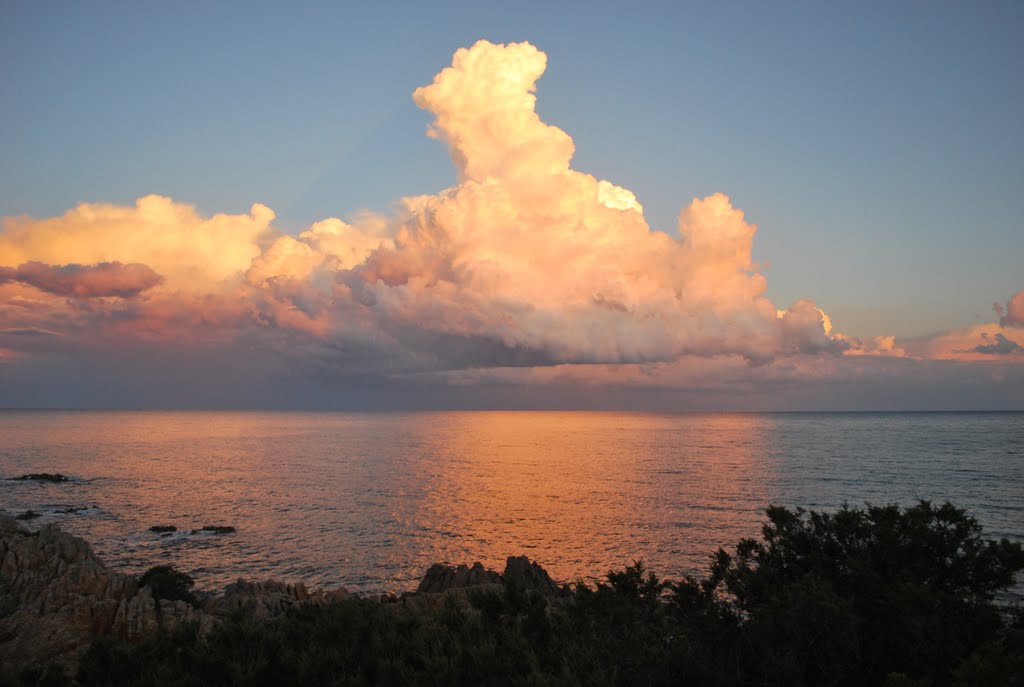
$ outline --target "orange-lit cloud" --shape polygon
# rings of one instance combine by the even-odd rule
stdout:
[[[1020,355],[1019,341],[1001,328],[1024,324],[1024,291],[997,308],[1002,323],[913,343],[882,336],[867,342],[835,331],[826,312],[806,298],[781,309],[765,296],[766,282],[751,258],[756,228],[724,193],[693,200],[681,210],[675,234],[652,231],[633,192],[571,168],[574,145],[569,134],[540,120],[534,86],[546,68],[546,55],[527,43],[497,45],[482,41],[456,53],[450,66],[413,94],[414,102],[434,117],[428,134],[446,143],[458,171],[458,184],[437,194],[403,198],[393,214],[324,219],[293,237],[273,227],[274,211],[256,203],[248,213],[203,216],[193,207],[156,194],[140,198],[132,207],[87,202],[54,219],[8,218],[0,235],[0,344],[8,358],[77,346],[143,346],[169,342],[269,352],[307,365],[317,375],[366,375],[458,385],[489,381],[535,384],[576,383],[731,388],[835,377],[882,358],[1010,359]]]
[[[146,265],[135,263],[125,265],[118,262],[106,262],[93,265],[78,265],[74,264],[58,266],[33,261],[20,265],[17,269],[0,267],[0,283],[17,281],[52,294],[77,298],[119,297],[126,298],[132,297],[159,284],[163,279]]]
[[[924,339],[906,341],[905,345],[910,352],[917,357],[931,359],[978,361],[994,361],[1000,359],[1014,359],[1024,362],[1024,335],[1018,330],[1008,329],[997,323],[987,323],[966,328],[949,330]]]
[[[200,216],[193,207],[155,194],[138,199],[133,208],[102,203],[83,203],[59,217],[41,220],[22,217],[6,218],[0,238],[0,266],[14,266],[33,261],[54,265],[93,265],[110,262],[144,264],[165,279],[165,287],[170,290],[200,292],[216,289],[224,281],[238,278],[261,252],[261,240],[270,235],[274,213],[263,205],[255,204],[248,215],[219,214],[208,218]]]
[[[998,303],[994,304],[994,310],[1000,318],[999,322],[1001,326],[1008,327],[1024,327],[1024,289],[1010,297],[1005,307]]]

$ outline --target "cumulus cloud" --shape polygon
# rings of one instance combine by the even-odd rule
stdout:
[[[676,236],[650,230],[633,192],[572,169],[573,140],[563,131],[540,120],[535,110],[535,84],[546,66],[546,56],[529,44],[494,45],[483,41],[456,53],[451,65],[414,93],[414,102],[435,116],[429,133],[448,143],[461,183],[437,195],[407,199],[392,245],[374,251],[343,280],[356,299],[371,308],[385,330],[397,326],[467,340],[482,356],[468,365],[488,364],[495,355],[521,358],[524,362],[621,363],[670,360],[682,355],[737,354],[761,363],[784,351],[830,347],[821,316],[776,318],[776,306],[764,297],[765,279],[754,270],[750,248],[756,229],[723,193],[695,200],[681,212]]]
[[[221,282],[238,278],[261,252],[261,240],[272,234],[271,223],[276,215],[266,206],[254,204],[248,214],[235,215],[225,214],[203,217],[193,207],[162,196],[151,195],[138,199],[133,207],[99,203],[83,203],[59,217],[39,220],[24,217],[6,218],[0,238],[0,265],[9,266],[38,261],[52,265],[92,265],[111,262],[144,264],[165,278],[167,287],[180,291],[201,292],[216,288]]]
[[[998,302],[994,304],[993,308],[998,316],[1000,325],[1004,327],[1024,327],[1024,289],[1010,297],[1005,307]]]
[[[571,168],[575,144],[566,132],[541,120],[536,111],[536,83],[546,68],[546,55],[528,43],[498,45],[482,41],[455,53],[451,65],[413,94],[413,101],[433,117],[428,133],[447,145],[458,172],[458,184],[435,194],[401,198],[392,214],[322,219],[294,237],[273,227],[274,211],[257,203],[247,213],[204,216],[193,207],[156,194],[140,198],[133,207],[87,202],[54,219],[8,218],[0,235],[0,344],[10,351],[28,351],[14,331],[57,331],[51,347],[69,349],[84,342],[144,346],[170,341],[197,342],[248,351],[244,359],[260,359],[266,351],[300,362],[318,378],[432,380],[459,385],[482,379],[547,384],[586,377],[639,386],[654,377],[673,385],[743,384],[742,380],[814,379],[833,374],[843,359],[926,355],[937,350],[970,350],[979,358],[992,358],[978,343],[933,342],[914,350],[888,336],[865,342],[833,331],[830,317],[810,299],[779,307],[765,296],[766,280],[750,257],[757,228],[722,192],[690,201],[680,212],[674,233],[651,230],[632,191]],[[1003,319],[1015,323],[1024,304],[1024,291],[1011,299]]]

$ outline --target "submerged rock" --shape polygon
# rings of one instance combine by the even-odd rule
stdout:
[[[69,506],[65,508],[51,511],[54,514],[74,514],[88,510],[96,510],[97,506],[94,505],[90,507],[88,506]]]
[[[154,525],[149,528],[149,532],[160,533],[169,533],[177,531],[177,527],[173,525]]]
[[[36,481],[59,482],[65,482],[70,481],[70,478],[60,473],[30,473],[8,479],[15,481]]]
[[[15,516],[16,520],[28,520],[37,518],[42,516],[42,513],[37,512],[30,509],[22,513]]]
[[[208,525],[198,529],[192,529],[190,534],[208,533],[221,534],[232,533],[236,532],[236,527],[231,526]]]

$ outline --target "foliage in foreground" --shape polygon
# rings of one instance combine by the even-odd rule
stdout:
[[[191,590],[194,585],[194,579],[186,573],[181,572],[168,565],[158,565],[152,567],[140,576],[138,583],[140,587],[149,586],[155,599],[178,600],[186,601],[194,605],[197,603]]]
[[[437,610],[418,610],[356,598],[331,607],[302,609],[266,623],[227,621],[202,639],[192,627],[133,646],[100,640],[84,656],[78,677],[85,684],[135,685],[296,684],[327,685],[483,684],[494,685],[859,685],[909,686],[1024,685],[1024,625],[997,607],[994,594],[1012,585],[1014,574],[1024,568],[1024,552],[1019,544],[984,540],[976,520],[948,504],[936,507],[926,502],[904,509],[895,506],[842,509],[832,514],[769,507],[761,539],[742,540],[732,553],[718,550],[707,578],[672,583],[658,579],[639,563],[609,575],[595,587],[578,584],[569,600],[551,602],[532,592],[508,586],[503,593],[476,592],[465,605],[450,598]]]

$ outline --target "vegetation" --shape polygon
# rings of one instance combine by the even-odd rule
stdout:
[[[183,600],[196,606],[196,600],[191,590],[194,585],[194,579],[186,573],[181,572],[168,565],[158,565],[147,570],[138,580],[139,587],[149,586],[154,599]]]
[[[84,684],[135,685],[301,684],[330,685],[750,685],[1012,686],[1024,684],[1024,626],[1019,610],[998,605],[995,594],[1012,586],[1015,574],[1024,568],[1021,544],[985,540],[977,521],[949,504],[936,507],[924,502],[906,509],[893,506],[842,509],[832,514],[769,507],[761,539],[742,540],[731,553],[721,549],[714,555],[708,576],[674,583],[657,578],[639,563],[609,574],[595,588],[578,582],[570,598],[552,599],[518,587],[469,594],[468,602],[451,595],[434,609],[355,598],[329,607],[302,608],[267,623],[228,620],[203,637],[192,626],[133,646],[100,639],[83,657],[78,678]]]

